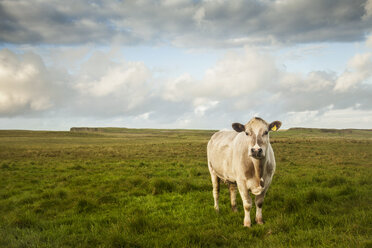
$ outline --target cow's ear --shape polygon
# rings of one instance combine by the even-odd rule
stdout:
[[[232,127],[236,132],[241,132],[245,131],[245,129],[244,125],[243,125],[239,123],[234,123],[233,122]]]
[[[282,123],[279,121],[276,121],[272,122],[269,126],[269,131],[276,131],[281,127]]]

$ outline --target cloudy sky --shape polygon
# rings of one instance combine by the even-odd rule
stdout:
[[[232,122],[245,122],[254,116],[260,116],[268,121],[281,120],[285,129],[295,126],[337,128],[372,128],[372,0],[240,0],[234,1],[214,0],[142,0],[136,1],[86,0],[82,1],[66,0],[0,0],[0,129],[68,130],[71,126],[107,126],[161,128],[191,128],[210,129],[229,128]]]

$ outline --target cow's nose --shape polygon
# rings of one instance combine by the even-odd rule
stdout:
[[[251,148],[251,152],[254,153],[261,154],[263,150],[261,149],[263,148],[254,149],[256,148]]]

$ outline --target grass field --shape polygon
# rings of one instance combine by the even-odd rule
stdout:
[[[254,224],[251,229],[243,227],[242,203],[238,195],[238,214],[230,211],[228,188],[222,184],[219,215],[214,211],[211,183],[206,161],[206,143],[214,131],[180,130],[141,130],[109,128],[90,132],[0,131],[0,247],[249,247],[372,247],[372,131],[360,130],[341,130],[295,129],[271,134],[271,142],[276,155],[277,170],[265,200],[263,214],[266,223],[262,226]],[[253,220],[255,208],[250,214]]]

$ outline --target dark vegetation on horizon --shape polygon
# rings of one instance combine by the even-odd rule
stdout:
[[[170,131],[197,131],[194,129],[157,129],[145,128],[141,128],[133,129],[135,128],[115,127],[71,127],[69,132],[124,132],[128,131],[130,132],[136,130],[157,130],[169,132]],[[286,130],[279,130],[281,131],[285,131],[289,130],[293,131],[297,130],[298,131],[308,131],[313,132],[313,131],[317,132],[317,131],[329,133],[351,133],[357,131],[372,131],[372,129],[357,129],[353,128],[343,129],[339,129],[317,128],[309,128],[297,127],[293,127]]]
[[[230,211],[228,188],[222,184],[220,200],[220,214],[215,213],[213,206],[212,188],[206,161],[206,145],[210,136],[216,131],[204,130],[173,130],[106,128],[74,130],[70,132],[0,130],[0,247],[248,247],[372,247],[372,130],[342,130],[294,128],[269,135],[277,159],[277,170],[264,204],[263,212],[266,223],[261,227],[253,223],[252,229],[243,228],[243,214],[241,200],[238,196],[238,214]],[[250,216],[254,219],[254,208]]]

